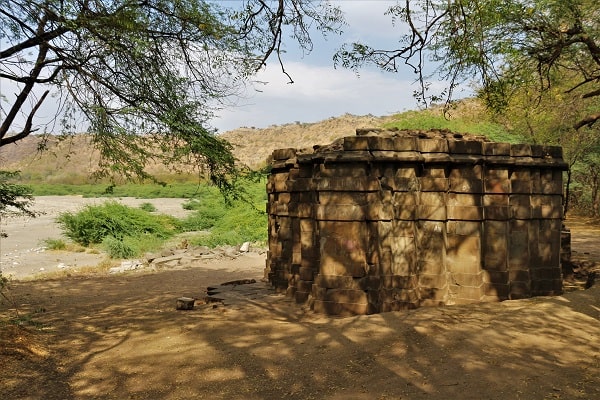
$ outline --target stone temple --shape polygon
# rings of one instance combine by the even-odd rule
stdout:
[[[420,307],[525,298],[533,296],[561,294],[562,290],[560,254],[563,216],[562,173],[566,168],[561,147],[490,142],[482,137],[456,134],[446,131],[415,131],[359,129],[356,136],[346,137],[326,146],[316,146],[312,149],[281,149],[273,152],[272,169],[268,182],[269,247],[265,275],[272,285],[301,303],[308,302],[316,312],[340,315],[367,314]]]

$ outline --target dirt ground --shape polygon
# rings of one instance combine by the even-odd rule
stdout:
[[[120,275],[94,274],[47,275],[44,279],[13,281],[0,307],[0,321],[11,320],[0,325],[0,398],[8,399],[406,399],[600,399],[600,285],[572,290],[562,296],[416,310],[346,318],[336,318],[313,314],[270,290],[262,281],[265,255],[250,253],[235,259],[211,260],[195,268],[125,273]],[[570,220],[575,258],[589,270],[600,267],[600,227],[582,219]],[[174,306],[179,296],[198,298],[194,310],[178,311]],[[223,282],[254,278],[257,283],[220,286]],[[573,284],[586,277],[576,268],[572,276],[565,277]],[[223,302],[203,302],[209,292]],[[54,263],[52,252],[42,252]],[[24,252],[19,262],[27,264]]]

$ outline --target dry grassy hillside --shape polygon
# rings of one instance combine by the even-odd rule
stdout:
[[[315,123],[294,123],[269,127],[264,129],[242,128],[225,133],[221,136],[229,141],[234,147],[234,154],[241,162],[254,168],[262,166],[273,150],[283,148],[305,148],[320,145],[328,144],[340,137],[353,136],[357,128],[378,127],[387,122],[391,121],[393,117],[358,116],[347,114],[338,117],[334,117]]]
[[[264,129],[242,128],[223,133],[222,137],[233,145],[235,156],[240,162],[253,168],[258,168],[264,165],[267,158],[275,148],[304,148],[319,144],[327,144],[340,137],[354,135],[356,128],[377,127],[390,120],[392,117],[356,116],[348,114],[314,123],[295,123],[278,126],[272,126]],[[11,145],[0,148],[0,169],[9,170],[20,170],[24,179],[52,183],[85,183],[98,162],[98,156],[91,147],[89,137],[84,135],[75,136],[72,140],[61,141],[51,138],[46,142],[47,149],[42,152],[37,151],[44,138],[34,135]],[[158,175],[168,173],[167,169],[149,166],[152,173]]]

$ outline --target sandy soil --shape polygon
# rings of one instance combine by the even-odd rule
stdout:
[[[96,266],[107,258],[105,254],[96,252],[84,252],[50,251],[46,250],[44,240],[49,239],[66,239],[56,221],[57,216],[64,212],[76,212],[88,205],[94,205],[101,204],[108,200],[115,200],[132,207],[137,207],[144,203],[151,203],[157,209],[156,213],[163,213],[181,217],[185,216],[189,212],[181,207],[185,199],[160,198],[156,199],[141,199],[125,197],[116,199],[96,198],[84,198],[80,196],[43,196],[35,198],[33,210],[41,214],[34,218],[17,217],[9,218],[0,221],[0,229],[8,234],[8,238],[0,238],[0,268],[4,275],[19,279],[55,272],[61,270],[77,270],[83,268]]]
[[[0,391],[2,399],[435,399],[600,399],[600,286],[574,291],[562,296],[417,310],[337,319],[311,313],[270,290],[261,280],[265,256],[252,253],[232,260],[213,260],[195,268],[109,275],[73,275],[69,278],[32,280],[12,283],[8,295],[12,302],[2,301],[0,315],[21,323],[0,326]],[[588,257],[589,263],[599,262],[600,230],[584,221],[573,232],[573,246],[578,257]],[[193,311],[177,311],[174,306],[179,296],[199,298]],[[222,286],[218,284],[241,279],[256,279],[257,283]],[[224,301],[204,303],[207,293]]]

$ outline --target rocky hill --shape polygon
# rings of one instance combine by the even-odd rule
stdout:
[[[259,168],[265,165],[267,159],[273,150],[281,148],[302,148],[330,143],[340,137],[354,135],[357,128],[378,127],[392,119],[392,117],[360,116],[347,114],[314,123],[293,123],[282,125],[274,125],[264,129],[245,127],[222,133],[221,136],[232,144],[235,157],[242,163],[253,168]],[[85,135],[76,136],[73,140],[60,141],[50,136],[45,143],[42,136],[34,135],[0,149],[0,169],[9,170],[19,170],[27,180],[40,181],[51,183],[84,183],[97,164],[98,158],[90,143],[90,138]],[[149,166],[154,174],[168,173],[167,169],[154,166]],[[40,147],[45,147],[44,151],[39,151]]]

